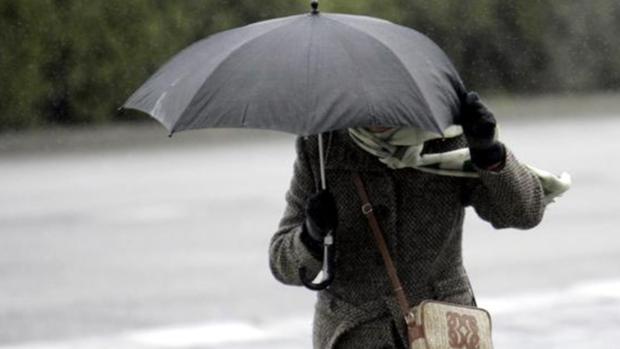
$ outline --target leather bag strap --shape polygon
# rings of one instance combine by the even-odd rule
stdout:
[[[410,307],[392,259],[390,255],[378,221],[374,213],[364,184],[358,172],[353,173],[353,179],[357,189],[358,194],[362,203],[361,209],[363,213],[367,218],[375,240],[381,254],[388,273],[389,278],[391,283],[397,300],[403,314],[406,317],[409,311]]]

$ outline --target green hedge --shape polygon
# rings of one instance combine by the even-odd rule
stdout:
[[[54,124],[92,123],[136,117],[129,114],[119,115],[116,110],[134,90],[167,59],[190,43],[215,32],[263,19],[303,12],[309,10],[309,1],[294,0],[130,0],[0,0],[0,130],[38,127]],[[368,0],[321,0],[323,11],[364,14],[385,18],[414,28],[428,35],[449,53],[470,89],[508,93],[526,93],[605,90],[616,89],[620,83],[620,3],[616,0],[570,1],[445,0],[441,1]]]

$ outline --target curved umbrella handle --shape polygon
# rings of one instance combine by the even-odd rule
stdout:
[[[330,286],[333,281],[334,277],[333,268],[333,259],[334,261],[332,250],[334,242],[332,233],[330,231],[325,237],[323,243],[324,247],[322,274],[323,272],[322,279],[319,283],[314,283],[312,279],[307,277],[307,269],[304,267],[299,268],[299,274],[302,284],[309,289],[317,291],[325,289]]]

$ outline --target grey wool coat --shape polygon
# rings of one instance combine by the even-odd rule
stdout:
[[[465,207],[472,205],[478,215],[496,228],[532,228],[540,222],[544,213],[543,192],[540,182],[508,150],[504,167],[497,172],[479,170],[480,178],[473,179],[433,175],[410,168],[395,170],[390,169],[355,144],[346,131],[334,131],[326,139],[326,176],[328,187],[335,198],[338,210],[339,225],[335,233],[335,279],[328,289],[318,292],[313,327],[313,348],[405,348],[406,338],[404,319],[393,294],[382,259],[374,241],[352,179],[352,172],[358,172],[364,181],[400,278],[412,306],[425,299],[433,299],[469,305],[475,303],[472,289],[463,265],[461,241]],[[270,266],[275,278],[287,285],[301,285],[297,270],[304,265],[314,276],[320,271],[321,261],[311,254],[300,239],[307,198],[318,190],[320,182],[317,136],[297,139],[297,158],[294,165],[294,173],[286,199],[286,208],[278,229],[270,242]],[[430,141],[425,144],[424,153],[443,152],[467,146],[463,136],[456,138]]]

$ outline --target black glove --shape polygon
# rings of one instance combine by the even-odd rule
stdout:
[[[482,169],[487,169],[501,167],[505,159],[506,152],[504,146],[496,140],[496,121],[494,116],[490,110],[481,102],[479,95],[475,92],[468,92],[461,97],[461,124],[470,149],[471,159],[475,166]]]
[[[336,204],[332,194],[326,190],[322,190],[315,194],[308,199],[305,210],[306,218],[302,230],[301,238],[303,243],[316,255],[321,254],[323,239],[330,231],[336,230],[338,220]]]

